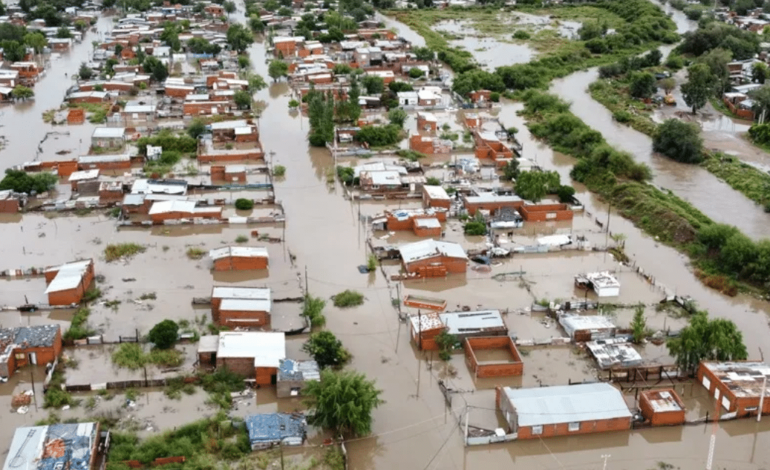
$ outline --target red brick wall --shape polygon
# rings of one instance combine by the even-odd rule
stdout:
[[[466,338],[463,344],[467,364],[476,377],[481,378],[511,376],[519,376],[523,374],[523,365],[521,358],[517,349],[511,338],[507,336],[496,336],[494,337],[480,337]],[[515,362],[507,362],[478,364],[474,350],[483,350],[485,349],[507,349],[513,357]]]
[[[520,212],[524,220],[539,222],[553,220],[560,221],[573,219],[573,213],[567,204],[540,204],[538,205],[523,205],[520,210]]]
[[[451,206],[451,199],[431,199],[424,191],[423,195],[423,199],[426,207],[433,208],[444,208],[449,209]]]
[[[217,368],[227,367],[230,371],[245,377],[251,377],[254,373],[254,358],[224,358],[217,356]]]
[[[19,201],[16,199],[8,199],[6,200],[0,200],[0,213],[17,213],[19,210]]]
[[[474,203],[465,202],[464,205],[465,208],[471,216],[475,215],[476,211],[480,209],[487,210],[493,214],[500,210],[501,208],[505,207],[517,210],[523,206],[523,201],[519,200],[520,201],[502,202]]]
[[[249,311],[240,311],[220,310],[216,321],[218,325],[225,326],[233,328],[238,327],[255,327],[268,326],[270,322],[270,317],[269,313],[263,311],[259,312]]]
[[[604,420],[598,420],[581,422],[579,430],[570,432],[568,429],[568,423],[549,425],[542,426],[542,433],[534,436],[531,431],[531,427],[520,427],[518,430],[518,439],[533,439],[549,437],[585,434],[602,432],[628,430],[631,424],[631,417]]]
[[[99,191],[99,199],[100,203],[105,203],[118,202],[122,201],[123,197],[123,193],[116,191]]]
[[[155,223],[161,223],[165,220],[190,219],[197,218],[217,218],[221,217],[221,211],[216,210],[216,208],[212,208],[212,212],[198,212],[194,213],[180,212],[172,212],[150,215],[151,220]]]
[[[93,263],[91,263],[78,286],[72,289],[64,291],[51,293],[48,294],[49,305],[69,305],[80,302],[85,292],[93,281],[94,273]],[[58,271],[54,272],[45,272],[46,282],[47,285],[53,279]]]
[[[95,169],[106,170],[119,170],[130,169],[131,165],[131,161],[120,161],[116,162],[105,162],[85,164],[78,164],[78,168],[81,170]]]
[[[277,373],[277,368],[257,367],[255,372],[257,385],[270,385],[272,384]]]
[[[238,257],[233,256],[219,259],[214,262],[214,271],[239,270],[258,270],[267,269],[268,265],[268,257]]]
[[[434,147],[432,141],[423,141],[422,136],[418,135],[414,135],[410,137],[410,149],[416,151],[426,154],[434,154]]]
[[[467,269],[467,261],[465,260],[453,258],[449,258],[441,256],[417,261],[411,263],[405,267],[407,272],[411,273],[420,271],[422,268],[426,268],[438,265],[446,270],[446,272],[453,273],[465,273]]]
[[[436,132],[437,128],[437,122],[433,121],[428,121],[421,117],[418,117],[417,122],[418,129],[423,130],[427,130],[432,132]]]
[[[441,227],[419,227],[415,225],[413,229],[416,236],[423,237],[440,237],[442,231]]]
[[[166,88],[165,90],[165,94],[170,97],[183,98],[185,97],[189,94],[193,92],[193,90],[177,88]]]
[[[704,375],[710,380],[709,394],[713,399],[715,388],[719,388],[720,393],[719,400],[721,409],[723,409],[722,404],[722,397],[726,396],[730,403],[729,411],[735,411],[738,417],[753,415],[757,415],[757,410],[746,411],[746,408],[759,407],[760,397],[754,397],[736,398],[735,394],[723,383],[707,368],[706,368],[702,362],[698,369],[697,374],[698,382],[702,385],[702,379]],[[762,414],[766,414],[770,413],[770,399],[766,398],[763,403]]]
[[[214,154],[210,155],[204,154],[198,156],[197,160],[202,163],[221,162],[231,162],[247,160],[259,160],[264,158],[264,153],[259,149],[254,149],[254,152],[233,154]]]
[[[281,42],[275,45],[275,55],[280,58],[281,56],[286,57],[294,55],[296,50],[296,43],[293,41],[287,41]]]
[[[642,414],[645,419],[650,421],[653,426],[676,425],[684,424],[685,418],[685,411],[684,406],[676,393],[673,389],[669,389],[661,390],[654,390],[644,391],[640,393],[639,403]],[[663,391],[668,392],[675,398],[682,410],[677,411],[655,412],[652,406],[649,395],[658,393]]]
[[[183,113],[186,115],[207,115],[212,114],[212,108],[216,108],[218,114],[225,114],[227,111],[227,106],[229,102],[210,102],[187,102],[183,104]]]

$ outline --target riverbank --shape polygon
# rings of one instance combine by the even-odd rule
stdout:
[[[627,76],[617,78],[597,80],[589,85],[590,96],[606,108],[611,111],[615,120],[653,138],[659,124],[653,119],[653,108],[639,100],[631,97],[628,91],[629,82]],[[701,166],[752,201],[765,207],[768,201],[770,182],[770,175],[760,169],[742,162],[739,158],[721,153],[704,150]]]

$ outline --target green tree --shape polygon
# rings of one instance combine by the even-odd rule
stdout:
[[[558,198],[560,202],[565,203],[571,203],[573,199],[575,192],[574,187],[567,185],[561,185],[555,191]]]
[[[166,43],[175,53],[181,50],[181,42],[179,38],[179,28],[177,24],[169,22],[166,22],[163,31],[160,36],[160,39]]]
[[[155,81],[159,82],[163,82],[167,78],[169,74],[167,66],[163,63],[157,58],[153,56],[147,56],[144,61],[142,67],[145,72],[150,74]]]
[[[745,360],[748,356],[741,333],[733,322],[725,319],[709,319],[707,311],[699,311],[692,315],[688,326],[682,329],[679,336],[668,340],[667,345],[670,354],[676,359],[676,363],[684,370],[693,374],[701,361],[715,360],[720,361],[730,361]]]
[[[721,98],[722,93],[726,91],[730,85],[730,72],[727,64],[732,61],[732,52],[722,48],[717,48],[710,51],[699,58],[697,62],[708,66],[713,80],[712,93]]]
[[[60,26],[62,27],[59,27],[56,33],[56,37],[62,39],[72,38],[72,34],[68,27],[64,26]]]
[[[304,300],[302,316],[306,317],[312,328],[313,327],[322,327],[326,321],[325,317],[322,312],[325,307],[326,303],[322,298],[306,295]]]
[[[560,176],[554,171],[547,172],[539,171],[529,171],[521,173],[516,181],[515,190],[516,194],[526,200],[534,202],[538,202],[548,193],[557,189],[560,185]]]
[[[267,84],[264,79],[261,75],[252,73],[247,73],[249,74],[245,74],[245,78],[248,82],[248,88],[250,93],[254,94],[267,87]]]
[[[249,18],[249,26],[251,30],[255,33],[261,33],[265,30],[265,26],[258,14],[252,14]]]
[[[504,179],[510,181],[515,181],[519,176],[520,172],[518,159],[513,158],[509,162],[505,164],[502,170]]]
[[[686,123],[676,119],[668,119],[658,126],[653,137],[653,150],[663,154],[674,160],[684,163],[699,163],[702,159],[702,141],[698,125],[694,123]]]
[[[645,336],[646,326],[646,319],[644,315],[644,307],[640,305],[636,307],[633,319],[631,325],[633,336],[633,342],[637,344],[641,343]]]
[[[768,76],[768,69],[767,65],[763,62],[758,62],[753,64],[752,65],[752,80],[757,83],[764,84]]]
[[[435,59],[435,54],[430,48],[426,47],[414,47],[409,51],[415,56],[418,61],[431,61]]]
[[[224,9],[227,14],[231,14],[237,10],[236,6],[234,2],[228,0],[223,3],[223,7]]]
[[[10,62],[16,62],[24,60],[26,54],[26,50],[23,44],[17,41],[13,40],[4,40],[0,42],[0,47],[3,51],[3,60]]]
[[[5,176],[0,182],[0,190],[10,190],[21,193],[30,193],[34,191],[37,193],[43,193],[53,188],[58,183],[58,179],[55,174],[44,172],[30,175],[23,171],[6,169]]]
[[[238,57],[238,65],[240,69],[245,69],[249,67],[250,65],[250,60],[248,56],[242,55]]]
[[[239,109],[247,109],[251,107],[252,101],[252,95],[247,91],[241,90],[235,91],[234,98],[233,98],[236,105]]]
[[[30,88],[26,87],[22,85],[16,85],[11,92],[11,96],[15,99],[26,100],[34,96],[34,90]]]
[[[254,206],[254,202],[252,200],[244,198],[239,198],[235,201],[235,205],[236,209],[241,210],[252,210]]]
[[[362,80],[362,85],[368,95],[380,95],[384,90],[384,80],[380,77],[372,75],[365,75]]]
[[[228,29],[226,35],[226,39],[231,48],[239,53],[242,53],[253,43],[254,39],[253,34],[241,24],[233,24]]]
[[[330,367],[335,368],[341,367],[350,360],[351,356],[349,352],[344,348],[341,341],[335,337],[333,333],[329,331],[321,331],[316,333],[311,334],[307,341],[302,345],[302,350],[309,354],[319,365],[322,368]]]
[[[93,75],[93,70],[88,67],[85,63],[81,63],[78,73],[79,77],[84,80],[89,80]]]
[[[398,126],[402,129],[408,116],[406,112],[400,108],[394,108],[388,112],[388,118],[390,123]]]
[[[186,131],[191,138],[197,139],[201,135],[206,133],[206,124],[200,118],[194,118],[191,122],[187,128]]]
[[[172,320],[166,319],[155,325],[150,331],[148,335],[148,340],[160,349],[169,349],[175,344],[178,339],[178,333],[179,327],[177,323]]]
[[[275,81],[279,80],[280,78],[288,75],[288,68],[289,68],[287,63],[277,59],[273,59],[270,63],[268,67],[268,75]]]
[[[650,98],[656,89],[655,78],[651,73],[645,72],[633,72],[630,77],[631,82],[630,87],[630,92],[633,97],[643,99]]]
[[[607,25],[603,23],[596,21],[585,21],[582,26],[578,32],[581,40],[586,41],[596,38],[600,38],[606,33],[607,29]]]
[[[42,33],[36,32],[32,32],[24,35],[23,39],[23,43],[27,46],[32,47],[37,54],[41,53],[48,42],[46,38]]]
[[[313,411],[308,420],[309,424],[331,430],[337,435],[351,434],[355,436],[363,436],[371,433],[372,417],[372,411],[384,402],[380,398],[382,391],[377,389],[374,381],[367,380],[364,375],[353,372],[336,372],[324,369],[321,374],[321,381],[309,381],[303,392],[305,396],[305,404]]]
[[[423,71],[418,68],[414,67],[409,70],[409,77],[413,79],[417,79],[423,77],[424,73]]]
[[[692,108],[692,113],[696,114],[697,110],[703,107],[714,92],[714,78],[709,68],[706,64],[699,63],[692,66],[688,69],[688,81],[681,86],[681,90],[686,104]]]
[[[663,78],[665,79],[660,80],[659,85],[664,91],[667,94],[671,93],[672,90],[676,87],[676,83],[675,79],[671,78]]]

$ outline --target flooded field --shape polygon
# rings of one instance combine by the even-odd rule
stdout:
[[[275,184],[275,193],[287,216],[285,226],[190,226],[119,229],[106,214],[48,217],[37,213],[0,219],[1,253],[4,269],[51,265],[82,257],[94,257],[105,300],[121,300],[117,308],[96,305],[88,322],[109,340],[145,332],[160,319],[186,320],[202,331],[210,319],[209,308],[192,305],[193,298],[209,296],[213,285],[269,286],[277,299],[301,296],[307,268],[308,292],[326,299],[345,289],[356,289],[367,297],[363,306],[340,310],[327,301],[327,326],[354,355],[350,367],[376,380],[386,404],[375,410],[372,436],[347,441],[351,469],[403,469],[552,468],[596,469],[603,463],[602,455],[611,454],[609,468],[648,470],[663,462],[685,470],[704,468],[712,426],[692,426],[519,442],[464,448],[458,421],[468,409],[473,426],[500,426],[493,411],[495,385],[530,387],[596,380],[596,364],[586,353],[570,347],[523,347],[524,375],[516,378],[474,379],[460,352],[446,364],[412,346],[407,325],[400,322],[394,304],[399,288],[379,271],[361,275],[356,266],[367,264],[367,236],[382,244],[414,240],[401,232],[382,240],[361,223],[361,215],[374,215],[386,208],[417,207],[419,202],[350,202],[339,184],[326,184],[326,172],[336,164],[327,150],[306,146],[307,117],[287,111],[291,97],[286,83],[274,83],[256,96],[266,104],[259,123],[265,153],[274,152],[273,163],[286,166],[286,176]],[[654,307],[667,292],[690,296],[713,315],[732,319],[743,333],[751,357],[758,357],[769,333],[767,303],[743,296],[728,298],[703,286],[693,275],[682,255],[647,236],[610,210],[610,232],[626,235],[626,254],[662,287],[652,286],[629,267],[621,267],[608,253],[571,252],[518,256],[494,265],[486,272],[470,269],[466,275],[450,275],[447,279],[403,282],[399,294],[425,294],[446,299],[450,309],[483,307],[507,310],[503,320],[520,339],[540,339],[563,335],[552,321],[530,309],[534,302],[596,297],[574,288],[573,275],[590,270],[616,270],[622,286],[618,303],[644,303],[649,327],[658,330],[681,328],[687,320]],[[740,202],[714,182],[676,168],[649,153],[647,141],[606,121],[606,111],[581,100],[593,72],[575,74],[556,85],[573,103],[573,110],[620,147],[635,149],[639,158],[652,163],[659,184],[696,203],[706,201],[725,212],[720,217],[757,236],[767,229],[765,214]],[[59,148],[76,150],[92,134],[89,126],[56,128],[41,123],[42,111],[59,106],[70,75],[87,56],[91,46],[86,41],[58,60],[40,84],[35,102],[4,107],[0,122],[8,142],[0,157],[5,168],[34,158],[38,142],[51,130],[71,133],[52,137],[40,159],[54,159]],[[216,412],[201,389],[176,401],[152,389],[142,391],[131,406],[123,393],[96,398],[93,410],[80,407],[56,412],[64,419],[89,417],[113,412],[123,427],[145,434],[174,427]],[[734,469],[761,469],[770,465],[770,419],[723,423],[717,428],[715,467]],[[208,259],[188,259],[190,246],[206,250],[233,243],[240,234],[249,237],[248,245],[266,245],[271,260],[267,275],[213,274]],[[514,232],[511,242],[525,245],[541,234],[570,233],[584,236],[602,248],[608,237],[595,221],[608,221],[608,207],[578,184],[577,196],[587,209],[570,223],[532,223]],[[574,161],[532,139],[517,112],[521,105],[505,101],[496,113],[506,126],[518,126],[525,157],[559,173],[565,183]],[[65,354],[79,363],[66,378],[79,383],[99,371],[99,378],[132,378],[144,373],[114,368],[109,358],[112,345],[65,350]],[[237,401],[235,415],[303,409],[300,399],[277,399],[271,387]],[[44,280],[35,278],[0,282],[0,304],[14,306],[43,300]],[[28,313],[2,311],[0,321],[5,326],[56,322],[66,328],[73,314],[71,310]],[[19,374],[0,388],[0,405],[9,410],[11,394],[30,389],[33,376],[38,392],[43,378],[40,368]],[[5,413],[0,440],[8,443],[14,428],[44,419],[49,411],[32,407],[27,414]],[[701,387],[682,384],[689,417],[704,416],[714,406]],[[108,243],[141,243],[147,250],[126,261],[105,263],[102,252]],[[298,324],[299,303],[275,303],[272,326],[290,329]],[[648,344],[639,350],[651,364],[671,363],[665,348]],[[249,52],[256,72],[267,76],[265,43],[255,43]],[[470,249],[485,243],[478,237],[466,237],[450,222],[446,237]],[[629,325],[633,309],[605,310],[621,327]],[[418,45],[422,38],[390,19],[385,23]],[[253,230],[284,240],[280,243],[261,244],[250,237]],[[304,358],[300,349],[303,335],[286,341],[292,357]],[[455,391],[448,409],[438,384],[439,378]],[[188,345],[183,368],[192,368],[194,345]],[[390,275],[399,271],[397,264],[384,263],[383,270]],[[113,23],[102,17],[97,27],[106,32]],[[143,294],[156,293],[156,300],[140,300]],[[312,435],[310,444],[317,444],[321,436]],[[633,392],[625,398],[633,405]]]

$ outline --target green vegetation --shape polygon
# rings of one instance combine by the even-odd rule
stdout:
[[[342,292],[337,294],[333,298],[333,302],[335,307],[342,308],[352,307],[362,305],[364,302],[364,295],[356,291],[350,290],[346,290]]]
[[[692,315],[688,326],[682,329],[679,336],[668,341],[667,346],[670,354],[676,358],[676,364],[692,374],[703,360],[731,361],[746,360],[748,355],[740,332],[732,321],[724,319],[709,319],[707,311],[699,311]]]
[[[715,175],[726,182],[734,189],[738,190],[747,197],[757,203],[762,204],[767,212],[770,199],[770,174],[760,170],[750,165],[743,163],[736,157],[720,153],[716,153],[704,159],[702,166]]]
[[[102,296],[102,294],[101,290],[97,287],[90,287],[84,294],[82,300],[84,302],[90,302]]]
[[[235,240],[235,242],[240,244],[245,243],[248,241],[248,237],[244,235],[238,235]]]
[[[116,365],[133,370],[140,369],[147,365],[153,364],[162,367],[177,367],[181,365],[184,360],[182,352],[174,349],[168,349],[164,350],[158,349],[153,349],[147,354],[139,343],[121,343],[112,354],[112,360]]]
[[[487,231],[486,223],[482,220],[477,219],[473,219],[465,224],[463,228],[466,235],[474,236],[478,236],[485,235]]]
[[[155,345],[156,348],[161,349],[169,349],[175,344],[178,339],[179,325],[172,320],[166,319],[153,326],[148,335],[148,340]]]
[[[34,174],[28,174],[23,171],[6,169],[5,176],[0,182],[0,190],[10,190],[21,193],[31,193],[33,190],[39,194],[47,191],[53,188],[58,182],[58,177],[51,173],[45,172]]]
[[[640,345],[645,337],[646,331],[646,319],[644,316],[644,306],[638,306],[635,310],[634,316],[631,324],[631,328],[633,336],[633,342]]]
[[[72,341],[86,338],[95,335],[96,332],[88,326],[87,322],[90,314],[90,309],[87,307],[80,307],[75,313],[69,327],[62,337],[64,341]]]
[[[151,137],[141,137],[136,143],[140,154],[146,155],[147,151],[147,145],[158,146],[162,148],[164,153],[172,151],[184,154],[194,154],[197,150],[197,140],[189,135],[175,135],[171,130],[161,130],[158,134]]]
[[[73,407],[79,405],[79,400],[75,399],[71,394],[62,388],[65,382],[63,372],[61,366],[57,366],[44,396],[44,408],[60,408],[66,405]]]
[[[277,165],[273,167],[273,171],[272,171],[274,176],[281,177],[285,175],[286,171],[286,167],[282,165]]]
[[[347,186],[351,186],[352,185],[357,184],[357,178],[354,177],[355,172],[354,168],[350,167],[340,166],[338,165],[336,168],[336,173],[341,182]]]
[[[202,386],[209,394],[209,403],[214,404],[225,410],[230,409],[232,404],[231,395],[232,392],[239,392],[244,390],[246,386],[243,377],[225,368],[218,368],[212,373],[201,373],[199,376]]]
[[[370,254],[367,259],[367,269],[370,273],[371,272],[375,271],[377,266],[377,258],[374,254]]]
[[[410,161],[414,162],[420,160],[418,159],[426,158],[425,154],[413,150],[405,149],[400,149],[395,152],[395,154],[404,159]]]
[[[325,325],[326,319],[322,312],[325,307],[326,303],[323,299],[309,295],[305,295],[302,316],[306,317],[309,322],[311,327],[322,327]]]
[[[128,259],[140,253],[142,253],[146,250],[145,246],[133,243],[122,243],[120,244],[110,244],[105,247],[104,252],[106,262],[110,262],[122,259]]]
[[[445,331],[443,331],[437,335],[434,340],[439,348],[439,358],[444,361],[449,361],[451,358],[452,351],[460,346],[460,342],[456,336],[448,333]]]
[[[685,163],[699,163],[702,159],[703,148],[698,125],[694,123],[686,123],[677,119],[668,119],[656,128],[653,138],[653,150],[665,155],[674,160]]]
[[[243,198],[239,198],[235,201],[235,205],[236,209],[241,210],[252,210],[254,206],[254,204],[253,200]]]
[[[439,178],[435,177],[428,177],[425,184],[429,186],[441,186],[441,181]]]
[[[201,259],[205,256],[206,252],[206,251],[200,248],[195,247],[191,247],[187,249],[186,254],[189,259],[197,260]]]
[[[559,174],[555,171],[528,171],[520,174],[515,185],[515,192],[523,199],[534,202],[538,202],[546,195],[554,192],[561,186]]]
[[[160,157],[156,160],[147,161],[144,166],[143,171],[147,174],[156,174],[163,175],[172,171],[174,166],[181,160],[182,156],[180,152],[176,151],[163,151]]]
[[[288,75],[288,69],[289,67],[287,63],[281,60],[274,59],[270,63],[268,69],[268,75],[275,81],[279,80],[280,78]]]
[[[589,89],[591,97],[613,112],[613,116],[616,121],[626,124],[640,132],[649,135],[653,134],[657,125],[651,118],[651,107],[640,100],[631,99],[628,88],[629,84],[626,77],[621,77],[609,80],[599,80],[590,84]]]
[[[406,112],[400,108],[393,108],[388,113],[388,119],[390,123],[399,127],[399,128],[403,128],[405,122],[408,116]]]
[[[196,393],[196,387],[191,383],[185,383],[184,377],[176,377],[167,380],[167,385],[163,392],[168,398],[177,400],[181,398],[182,392],[188,395],[192,395]]]
[[[112,433],[108,467],[113,470],[127,468],[122,462],[129,460],[136,460],[148,467],[154,459],[166,457],[185,457],[186,461],[179,467],[198,470],[216,468],[221,461],[234,461],[251,453],[251,449],[246,426],[241,423],[234,425],[233,420],[222,412],[215,416],[199,420],[172,430],[145,438],[141,440],[134,434]]]
[[[227,31],[226,36],[227,43],[231,46],[231,48],[241,54],[254,42],[253,33],[242,24],[236,23],[230,25]]]
[[[309,382],[303,392],[305,396],[305,404],[314,411],[308,420],[309,424],[334,431],[335,435],[351,434],[355,436],[363,436],[371,433],[372,411],[384,402],[379,398],[382,391],[377,389],[374,381],[367,380],[364,375],[352,372],[337,372],[329,370],[323,370],[321,374],[321,380]]]
[[[393,124],[389,124],[384,126],[376,126],[368,125],[361,127],[355,137],[357,141],[365,143],[371,146],[378,147],[392,145],[400,141],[402,136],[402,130],[400,126]]]
[[[343,346],[340,340],[330,331],[321,331],[316,333],[312,333],[302,347],[302,350],[307,353],[318,363],[321,368],[340,368],[351,359],[351,355]]]

